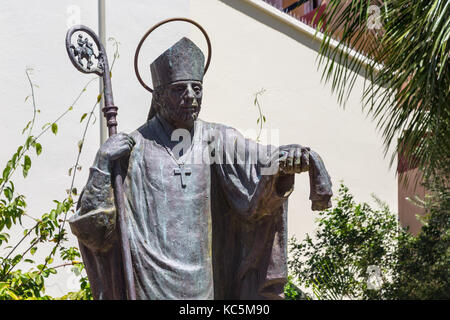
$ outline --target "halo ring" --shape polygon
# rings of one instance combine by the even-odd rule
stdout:
[[[170,22],[179,21],[187,22],[192,24],[196,26],[202,32],[206,39],[208,48],[208,57],[205,65],[204,72],[205,75],[207,71],[211,60],[211,51],[212,53],[211,43],[208,35],[202,26],[196,22],[190,19],[181,17],[175,17],[177,18],[172,18],[164,20],[158,23],[148,30],[141,39],[137,47],[135,54],[134,61],[134,65],[135,73],[141,85],[147,90],[152,93],[153,89],[146,84],[142,79],[140,75],[138,65],[138,61],[140,50],[147,37],[156,29],[162,25]]]

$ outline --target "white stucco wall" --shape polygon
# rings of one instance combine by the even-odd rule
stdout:
[[[280,144],[297,143],[311,147],[321,155],[333,180],[335,192],[342,178],[359,201],[369,201],[372,191],[396,210],[397,186],[393,170],[389,170],[388,160],[383,158],[381,140],[375,129],[375,125],[361,113],[360,100],[363,79],[358,79],[346,109],[339,107],[329,87],[322,84],[315,63],[318,43],[304,34],[241,0],[174,0],[130,1],[108,0],[106,4],[106,38],[115,37],[120,43],[120,57],[115,66],[112,79],[115,102],[119,109],[119,131],[131,132],[145,121],[152,96],[138,84],[133,71],[134,53],[139,40],[146,30],[162,19],[178,16],[190,17],[200,23],[207,31],[212,41],[213,56],[210,68],[204,80],[204,97],[201,118],[208,121],[224,123],[244,131],[257,128],[258,109],[253,105],[254,94],[263,88],[267,91],[259,98],[266,120],[265,129],[279,130]],[[90,76],[79,73],[69,62],[64,46],[64,39],[71,13],[66,10],[72,5],[79,6],[81,22],[97,31],[97,2],[90,0],[29,1],[21,0],[3,0],[0,5],[0,21],[2,49],[0,53],[0,91],[3,123],[0,129],[0,165],[4,165],[24,138],[20,133],[32,115],[30,100],[23,101],[30,92],[24,70],[27,66],[34,67],[33,80],[40,86],[35,91],[40,112],[36,126],[38,131],[44,123],[52,121],[70,105]],[[72,180],[66,172],[75,162],[77,146],[84,128],[79,122],[81,115],[91,109],[98,93],[98,84],[94,82],[69,114],[60,122],[58,135],[48,134],[42,138],[43,152],[41,156],[32,158],[33,164],[28,178],[24,180],[19,172],[15,179],[18,192],[26,195],[30,215],[37,217],[52,208],[52,199],[62,200]],[[206,45],[200,32],[183,23],[164,26],[152,35],[142,50],[140,65],[144,79],[150,81],[149,63],[167,48],[186,34],[206,51]],[[308,176],[304,174],[297,176],[295,190],[289,201],[289,234],[302,238],[306,232],[313,232],[315,215],[310,209]],[[99,146],[98,122],[89,130],[81,158],[82,171],[78,172],[75,184],[80,191],[86,181],[89,167]],[[68,273],[61,272],[53,281],[48,292],[55,295],[65,292],[70,281]],[[32,220],[24,218],[24,226],[31,226]],[[11,242],[20,237],[21,231],[16,231]],[[108,44],[107,49],[112,60],[113,48]],[[70,236],[71,244],[76,244],[74,237]],[[45,256],[37,253],[38,259]]]

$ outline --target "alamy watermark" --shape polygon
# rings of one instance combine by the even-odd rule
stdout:
[[[375,5],[371,5],[368,9],[368,17],[367,24],[366,24],[368,29],[373,30],[375,29],[378,30],[382,28],[381,17],[381,10],[379,6]]]
[[[203,130],[198,127],[198,134],[194,135],[194,140],[193,142],[189,130],[179,128],[173,131],[170,139],[174,142],[179,142],[172,148],[172,153],[177,157],[185,155],[186,159],[184,164],[255,164],[261,165],[261,175],[273,175],[278,173],[279,165],[279,161],[287,157],[287,153],[279,148],[274,146],[279,144],[279,130],[261,130],[260,137],[271,144],[264,145],[247,138],[236,130],[231,128],[223,130],[216,129],[208,130]],[[253,135],[254,130],[246,130],[245,135]]]
[[[75,25],[77,25],[81,24],[81,8],[77,5],[71,5],[67,7],[66,12],[68,16],[66,20],[66,25],[68,29],[69,29]]]
[[[381,287],[383,283],[382,275],[380,267],[375,265],[369,265],[367,269],[367,288],[373,290],[379,290]]]

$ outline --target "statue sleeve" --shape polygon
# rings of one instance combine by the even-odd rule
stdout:
[[[116,240],[115,234],[116,212],[114,201],[114,195],[111,183],[111,177],[109,173],[103,172],[94,166],[90,168],[90,173],[88,181],[79,199],[76,213],[69,221],[72,232],[77,236],[79,241],[91,250],[98,251],[105,251],[109,250]]]
[[[218,271],[226,298],[237,299],[280,299],[283,295],[283,290],[287,275],[287,204],[289,195],[293,192],[294,175],[280,175],[277,168],[272,165],[274,157],[279,151],[278,147],[263,145],[246,138],[234,129],[226,128],[227,132],[220,135],[221,142],[215,144],[218,150],[225,149],[223,156],[216,156],[215,171],[220,186],[219,190],[222,206],[227,214],[220,215],[225,217],[221,226],[217,228],[216,235],[218,246],[222,246],[218,260],[218,264],[227,266]],[[222,160],[221,164],[216,162]]]
[[[280,175],[277,168],[273,165],[274,154],[278,153],[279,148],[270,145],[266,146],[244,137],[236,129],[228,128],[220,136],[221,141],[218,145],[222,143],[226,146],[223,155],[219,155],[219,159],[222,159],[222,163],[216,165],[216,171],[220,177],[220,181],[226,197],[234,212],[238,213],[243,218],[257,219],[266,215],[270,215],[274,212],[274,208],[279,208],[292,192],[294,184],[294,175]]]

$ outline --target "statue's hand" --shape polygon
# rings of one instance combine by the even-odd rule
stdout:
[[[310,148],[306,147],[296,144],[280,146],[280,151],[278,163],[279,167],[279,172],[285,174],[292,174],[304,172],[309,170],[309,154]]]
[[[112,160],[113,161],[129,155],[135,143],[132,137],[124,133],[118,133],[108,138],[102,145],[99,150],[97,154],[96,162],[99,169],[105,171],[109,171]]]

